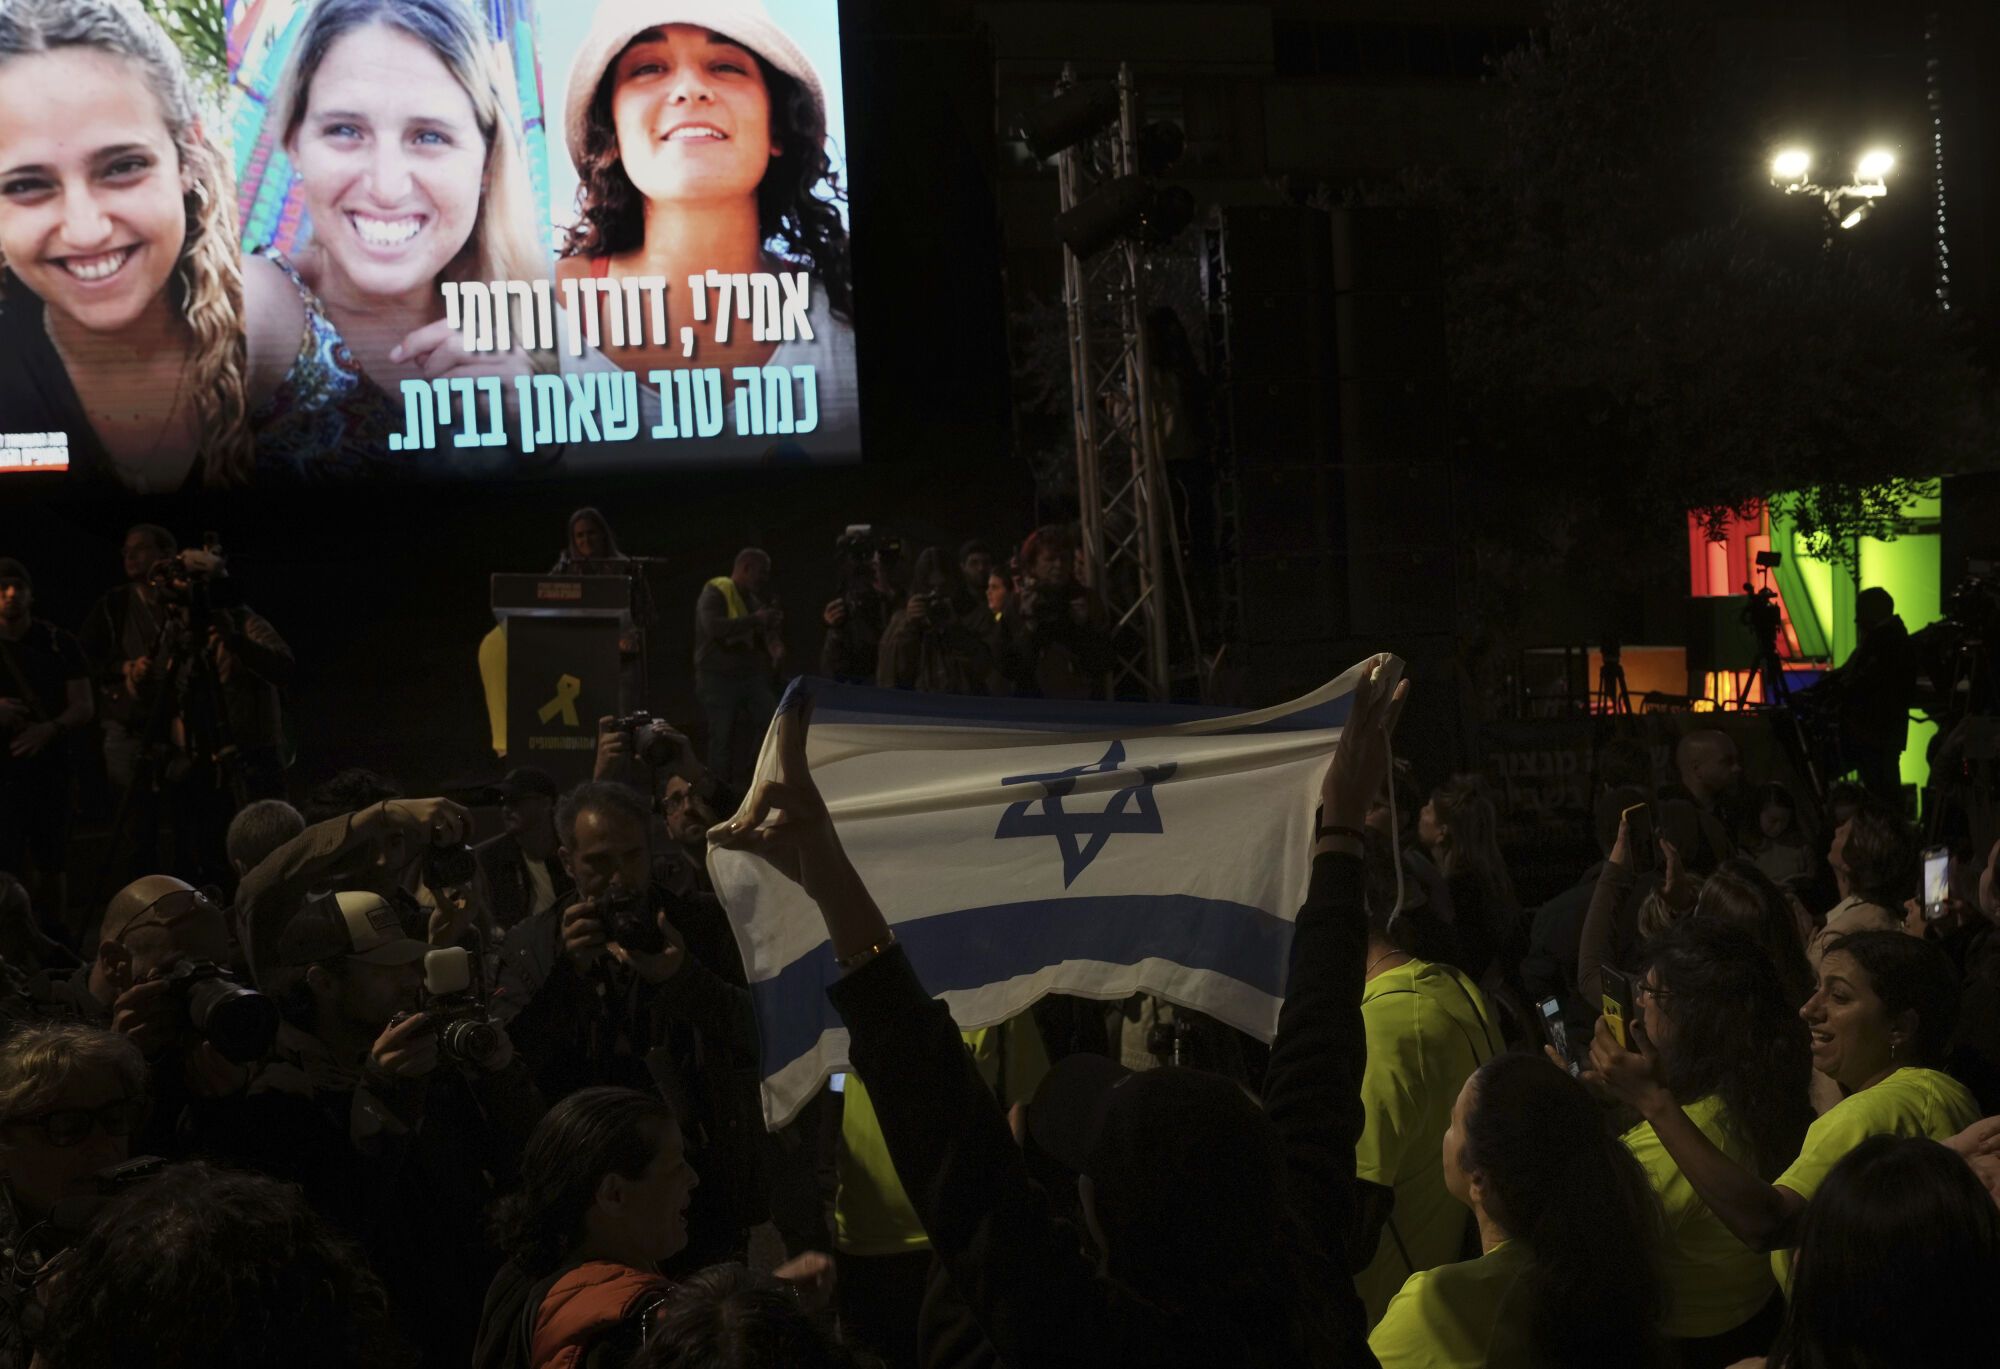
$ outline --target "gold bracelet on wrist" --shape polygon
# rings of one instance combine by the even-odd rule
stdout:
[[[875,959],[897,943],[897,937],[892,928],[883,939],[846,957],[836,957],[836,965],[844,972],[850,972]]]

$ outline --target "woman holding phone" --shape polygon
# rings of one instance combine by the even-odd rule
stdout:
[[[1790,1275],[1785,1252],[1794,1244],[1808,1203],[1837,1162],[1868,1136],[1888,1134],[1946,1139],[1972,1124],[1979,1114],[1965,1087],[1938,1068],[1952,1040],[1958,1009],[1959,986],[1948,959],[1932,945],[1901,932],[1872,931],[1853,934],[1830,944],[1820,964],[1817,990],[1799,1013],[1808,1028],[1813,1065],[1838,1083],[1846,1096],[1807,1128],[1798,1156],[1774,1180],[1717,1145],[1675,1095],[1662,1049],[1642,1031],[1627,1050],[1601,1020],[1591,1047],[1591,1073],[1642,1117],[1700,1200],[1735,1236],[1752,1250],[1781,1252],[1772,1262],[1781,1283]]]
[[[231,184],[224,159],[202,125],[182,59],[160,26],[131,0],[0,0],[0,356],[0,405],[9,431],[66,433],[72,475],[146,492],[241,482],[249,470],[241,282]]]
[[[815,366],[819,433],[829,437],[857,423],[848,238],[826,149],[826,108],[819,75],[804,52],[767,14],[760,0],[606,0],[572,66],[565,103],[566,142],[581,184],[577,217],[557,267],[558,279],[665,277],[670,316],[692,323],[686,284],[690,277],[807,271],[811,277],[810,340],[757,341],[744,321],[736,321],[724,343],[705,325],[691,357],[678,344],[626,347],[586,358],[585,366],[611,366],[645,375],[655,369]]]
[[[245,266],[252,373],[271,394],[254,412],[259,473],[308,481],[396,473],[451,473],[454,444],[442,437],[430,456],[389,455],[388,438],[404,429],[403,381],[495,376],[510,407],[517,394],[512,379],[534,368],[526,349],[471,354],[446,319],[442,283],[546,278],[527,167],[485,22],[466,0],[319,0],[305,21],[273,98],[271,115],[299,178],[313,237],[292,259],[266,247]]]
[[[1636,979],[1638,1026],[1658,1056],[1660,1081],[1702,1135],[1737,1165],[1769,1181],[1793,1163],[1814,1113],[1807,1094],[1812,1067],[1808,1034],[1774,964],[1749,931],[1717,918],[1696,917],[1676,924],[1648,947],[1645,974]],[[1661,1272],[1668,1299],[1662,1328],[1675,1362],[1687,1369],[1720,1369],[1769,1346],[1782,1312],[1768,1258],[1739,1239],[1703,1201],[1649,1122],[1643,1120],[1621,1138],[1644,1169],[1663,1210],[1666,1223]]]

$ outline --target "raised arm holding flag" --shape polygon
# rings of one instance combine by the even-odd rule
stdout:
[[[806,758],[813,701],[795,689],[781,714],[756,786],[740,814],[710,833],[716,847],[760,856],[816,904],[842,977],[827,990],[845,1023],[852,1066],[868,1083],[895,1166],[957,1288],[1003,1361],[1012,1364],[1371,1365],[1360,1305],[1345,1270],[1354,1211],[1354,1157],[1365,1044],[1359,1007],[1365,943],[1359,830],[1388,770],[1388,734],[1406,692],[1389,657],[1375,657],[1331,688],[1352,695],[1340,744],[1319,788],[1320,813],[1294,814],[1314,836],[1312,882],[1292,928],[1289,971],[1261,1110],[1230,1081],[1174,1067],[1130,1076],[1110,1062],[1078,1056],[1051,1074],[1030,1114],[1029,1128],[1047,1153],[1074,1168],[1099,1259],[1087,1259],[1078,1233],[1054,1216],[1048,1195],[1032,1181],[1004,1117],[967,1058],[948,1007],[925,993],[898,938],[845,849]],[[1044,775],[1050,795],[1069,792]]]

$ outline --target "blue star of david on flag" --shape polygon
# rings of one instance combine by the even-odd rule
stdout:
[[[1163,834],[1164,827],[1151,786],[1172,777],[1178,763],[1138,767],[1125,786],[1112,792],[1108,805],[1100,812],[1075,813],[1065,810],[1063,800],[1074,792],[1080,775],[1120,771],[1126,758],[1123,743],[1114,741],[1100,761],[1056,772],[1005,777],[1003,785],[1038,783],[1046,789],[1041,799],[1027,799],[1011,805],[1004,811],[995,834],[996,839],[1055,836],[1062,856],[1065,889],[1097,858],[1113,834]],[[1029,811],[1039,803],[1040,812]]]

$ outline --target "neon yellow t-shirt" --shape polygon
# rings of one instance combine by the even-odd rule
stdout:
[[[1798,1159],[1774,1182],[1810,1201],[1832,1168],[1866,1138],[1883,1134],[1946,1140],[1979,1119],[1978,1107],[1969,1092],[1955,1078],[1936,1070],[1908,1067],[1899,1069],[1874,1086],[1846,1098],[1815,1121],[1808,1129]],[[1770,1257],[1779,1285],[1789,1288],[1790,1250],[1777,1250]]]
[[[1775,1288],[1769,1259],[1735,1237],[1699,1196],[1649,1124],[1643,1122],[1623,1135],[1623,1142],[1640,1163],[1662,1207],[1667,1232],[1660,1263],[1667,1304],[1661,1331],[1671,1338],[1697,1338],[1725,1334],[1757,1314]],[[1755,1171],[1755,1151],[1731,1123],[1720,1096],[1710,1095],[1684,1107],[1689,1120],[1719,1149],[1743,1168]]]
[[[1528,1369],[1532,1304],[1526,1296],[1515,1296],[1533,1260],[1526,1241],[1503,1241],[1481,1257],[1413,1274],[1392,1301],[1369,1337],[1369,1344],[1384,1369]]]
[[[1368,1057],[1361,1092],[1365,1128],[1356,1149],[1357,1178],[1394,1190],[1394,1204],[1371,1262],[1355,1279],[1372,1326],[1411,1274],[1458,1260],[1471,1214],[1444,1186],[1441,1151],[1454,1103],[1466,1079],[1498,1049],[1499,1036],[1483,993],[1450,967],[1414,960],[1382,971],[1364,985],[1362,1005]]]
[[[837,1168],[835,1212],[836,1242],[842,1253],[880,1257],[929,1247],[928,1237],[894,1169],[872,1102],[858,1074],[848,1073],[843,1089],[842,1145]],[[1030,1099],[1050,1068],[1045,1048],[1031,1014],[1022,1014],[1000,1025],[961,1033],[989,1090],[998,1082],[1004,1058],[1007,1079],[1004,1096],[1008,1105]]]

